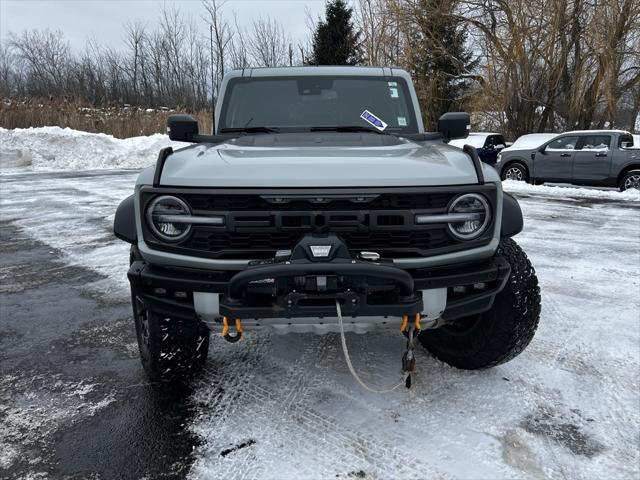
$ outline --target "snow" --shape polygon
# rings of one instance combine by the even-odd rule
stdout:
[[[59,375],[49,376],[27,374],[22,376],[10,375],[0,375],[0,416],[3,420],[0,432],[0,470],[9,468],[20,456],[31,455],[37,448],[33,448],[47,436],[53,435],[60,426],[78,419],[94,415],[114,401],[115,397],[111,393],[99,400],[87,399],[87,395],[93,391],[96,385],[85,381],[73,382],[62,380]]]
[[[400,389],[386,395],[373,395],[360,388],[349,374],[337,335],[292,334],[280,337],[266,330],[249,332],[240,344],[229,344],[214,334],[206,370],[196,379],[191,400],[197,412],[187,428],[198,436],[190,478],[220,478],[502,478],[638,478],[640,474],[640,294],[640,193],[506,182],[504,188],[518,197],[525,217],[525,230],[516,237],[537,270],[542,292],[542,313],[539,329],[531,345],[514,361],[486,371],[457,371],[417,349],[417,369],[412,390]],[[52,152],[68,152],[59,158],[48,153],[44,137],[25,135],[10,148],[31,151],[34,173],[6,173],[0,176],[2,218],[59,253],[65,263],[84,266],[105,275],[102,281],[85,286],[110,301],[127,302],[128,245],[112,237],[113,214],[119,202],[132,192],[137,173],[122,171],[38,173],[47,163],[67,170],[88,160],[91,165],[120,165],[144,159],[115,158],[109,153],[74,152],[71,139],[50,142]],[[31,391],[32,380],[0,377],[0,392],[18,388],[25,396],[21,405],[0,402],[3,430],[0,434],[0,468],[9,466],[18,455],[28,454],[33,435],[53,437],[59,425],[73,419],[76,408],[90,415],[114,400],[110,396],[101,403],[88,400],[95,378],[81,384],[57,384],[44,390]],[[397,330],[389,328],[365,335],[346,334],[354,367],[365,382],[382,388],[397,383],[404,340]],[[151,150],[152,141],[137,139]],[[108,137],[94,142],[115,142]]]
[[[512,145],[502,150],[502,152],[513,150],[520,150],[533,149],[538,147],[559,135],[560,134],[554,133],[537,133],[535,134],[528,134],[520,136]]]
[[[503,187],[505,191],[512,193],[542,198],[546,197],[557,198],[591,199],[595,200],[600,199],[623,201],[640,202],[640,190],[633,189],[621,192],[616,189],[606,189],[550,185],[534,186],[524,182],[520,182],[511,180],[503,181]]]
[[[111,168],[141,168],[151,165],[156,161],[159,150],[164,147],[171,146],[177,148],[188,145],[181,142],[171,142],[167,135],[159,134],[121,139],[105,134],[96,134],[59,127],[42,127],[40,128],[14,129],[0,128],[0,172],[5,173],[13,171],[36,170],[81,170]]]
[[[455,139],[450,141],[448,145],[454,146],[461,149],[467,144],[472,146],[475,148],[480,148],[484,147],[487,136],[493,133],[482,133],[478,132],[476,133],[470,133],[467,138],[461,139]]]

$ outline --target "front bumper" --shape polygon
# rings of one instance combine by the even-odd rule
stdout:
[[[194,305],[194,299],[198,292],[218,294],[219,314],[230,318],[251,319],[289,319],[335,317],[335,300],[340,302],[344,315],[355,318],[411,315],[424,311],[423,292],[446,288],[446,306],[440,316],[446,322],[491,309],[494,298],[504,287],[510,273],[509,263],[502,256],[497,255],[481,262],[426,269],[405,270],[394,265],[355,261],[349,262],[335,262],[265,263],[249,267],[241,272],[167,268],[151,265],[143,261],[135,261],[127,274],[133,289],[154,310],[164,315],[185,318],[195,318],[199,316]]]

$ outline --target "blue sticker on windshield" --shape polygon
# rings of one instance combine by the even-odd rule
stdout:
[[[359,116],[364,120],[373,126],[377,129],[381,131],[386,130],[387,124],[383,121],[367,110],[366,110]]]

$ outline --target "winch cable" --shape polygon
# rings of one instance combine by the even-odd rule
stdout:
[[[404,377],[399,383],[392,387],[385,389],[376,389],[370,387],[363,382],[357,374],[351,362],[347,346],[343,323],[341,308],[338,300],[336,300],[336,308],[338,321],[339,323],[342,347],[345,359],[350,372],[354,378],[362,387],[370,392],[378,394],[387,393],[391,392],[406,384]]]

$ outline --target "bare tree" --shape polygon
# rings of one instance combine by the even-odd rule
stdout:
[[[234,25],[235,29],[229,51],[231,64],[232,68],[245,68],[250,66],[251,62],[247,45],[246,36],[244,32],[238,24],[237,16],[234,11]]]
[[[19,35],[9,34],[9,44],[15,51],[17,56],[26,64],[28,73],[26,79],[28,87],[39,95],[59,95],[64,94],[71,56],[70,47],[64,39],[62,32],[58,31],[54,32],[47,30],[40,31],[36,30],[24,31]]]
[[[212,76],[212,98],[217,97],[221,81],[226,71],[226,63],[230,44],[233,38],[233,34],[228,22],[222,15],[222,9],[226,2],[219,0],[203,0],[203,5],[207,13],[205,20],[209,26]]]
[[[281,23],[268,16],[266,17],[260,17],[253,22],[250,36],[248,39],[248,49],[254,65],[261,67],[273,67],[286,65],[288,58],[288,41]]]
[[[638,36],[640,32],[640,3],[636,0],[539,0],[532,2],[505,0],[465,0],[459,12],[459,18],[473,27],[477,34],[476,47],[482,51],[484,59],[483,74],[485,79],[474,100],[478,110],[504,111],[506,123],[504,127],[513,135],[537,131],[614,126],[623,96],[640,82]]]

